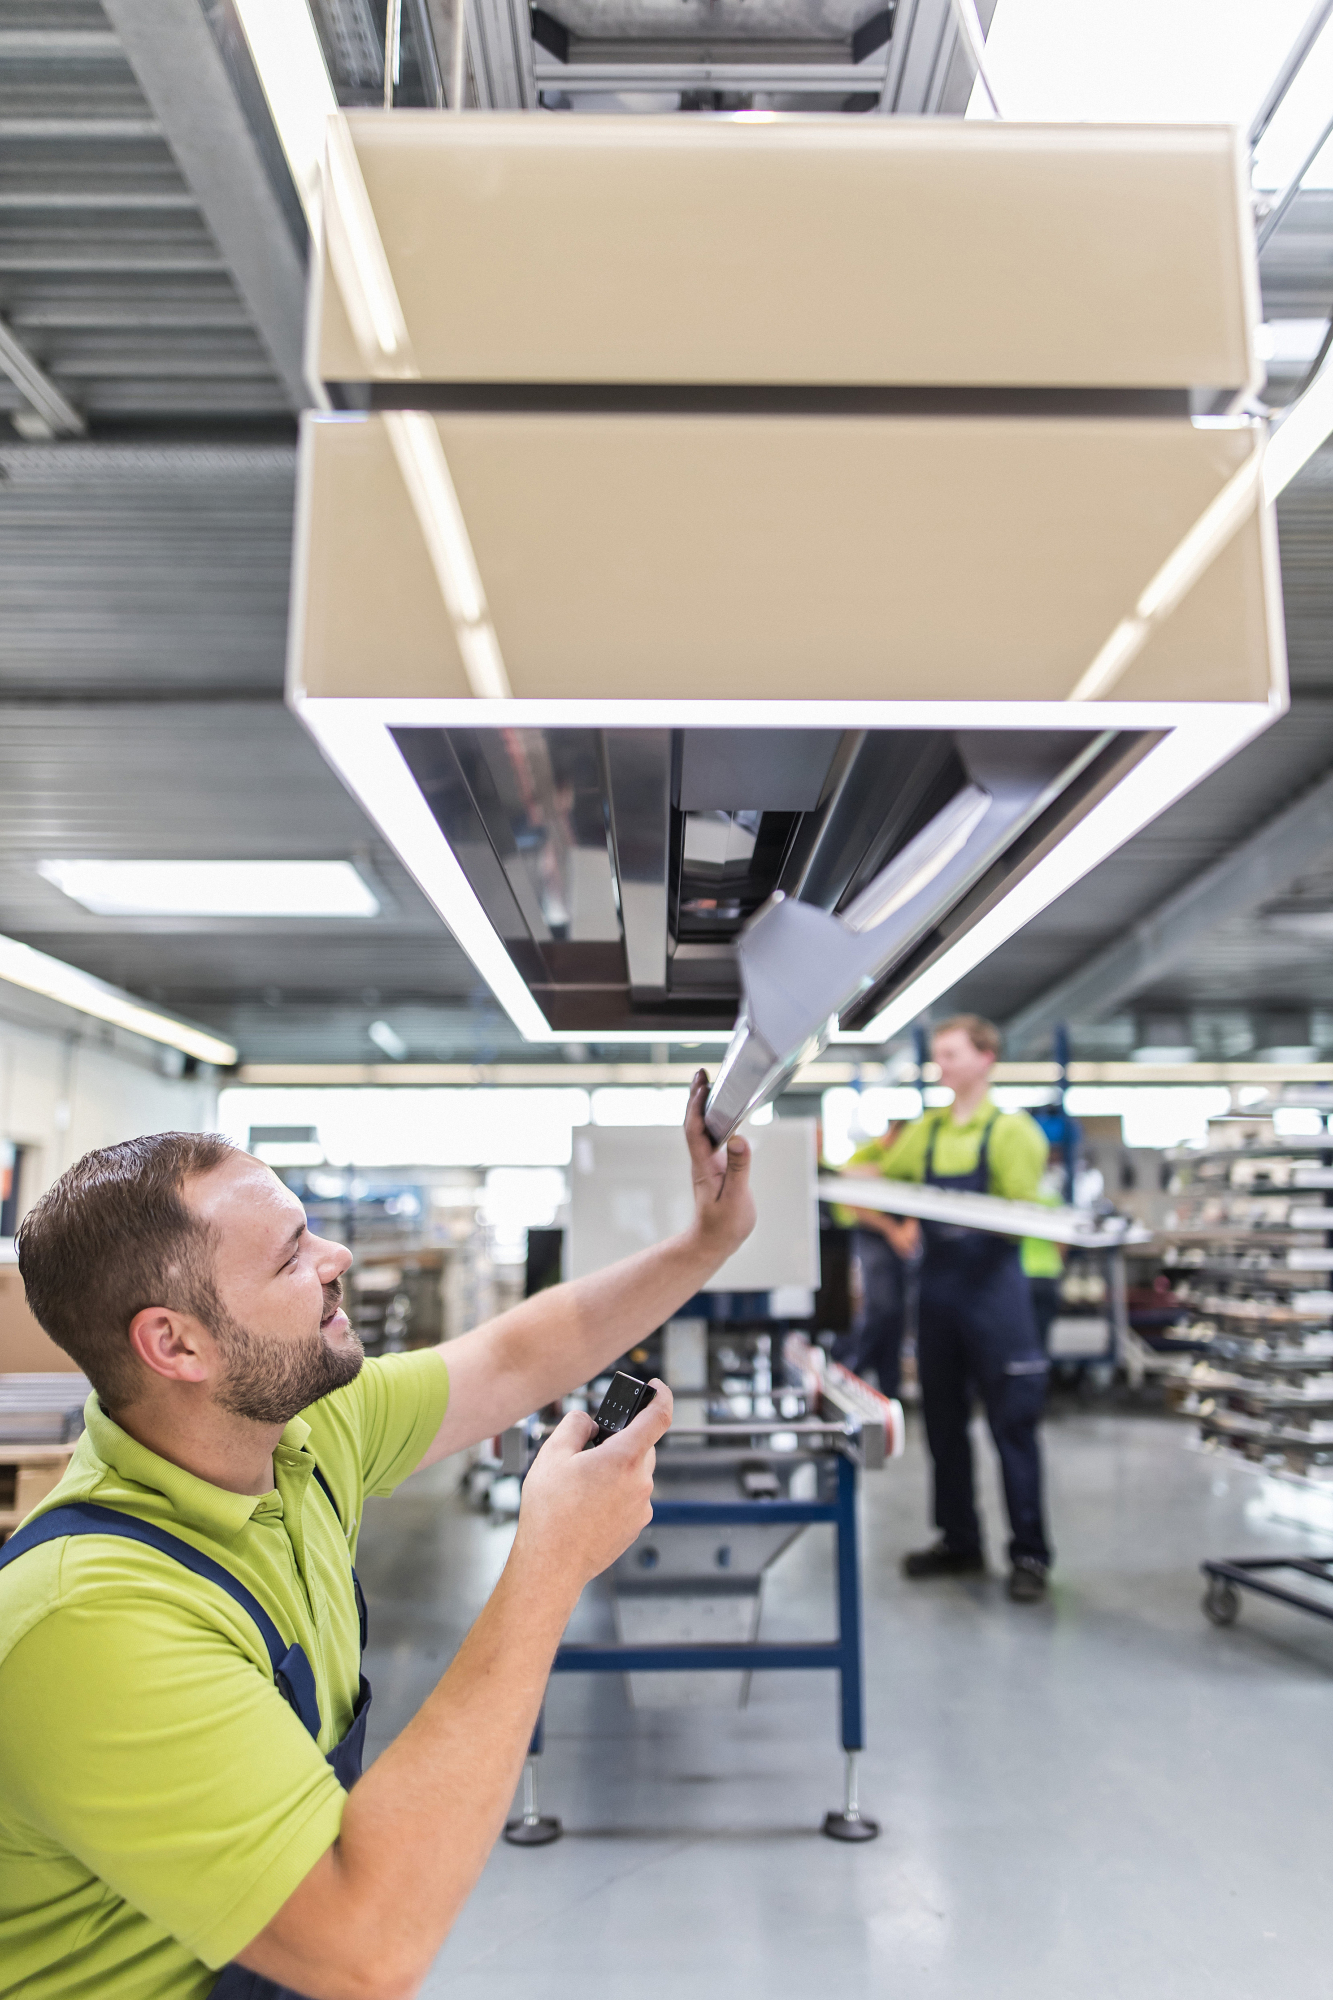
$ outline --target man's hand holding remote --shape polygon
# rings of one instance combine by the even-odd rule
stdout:
[[[570,1608],[585,1584],[615,1561],[651,1521],[656,1443],[672,1421],[672,1394],[664,1383],[654,1378],[655,1398],[622,1430],[607,1438],[594,1453],[584,1449],[597,1428],[592,1418],[580,1412],[567,1415],[543,1445],[525,1481],[513,1558],[562,1574],[573,1595]]]

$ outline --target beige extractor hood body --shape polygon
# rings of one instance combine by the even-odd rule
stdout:
[[[1242,149],[1225,128],[1029,127],[944,120],[487,117],[405,112],[332,121],[310,351],[329,409],[305,420],[288,697],[529,1039],[725,1039],[740,1020],[728,1067],[749,1103],[824,1032],[882,1040],[1283,710],[1286,682],[1273,522],[1261,494],[1262,426],[1230,414],[1253,384],[1257,284]]]

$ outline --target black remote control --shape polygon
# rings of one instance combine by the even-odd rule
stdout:
[[[593,1448],[624,1429],[656,1395],[652,1386],[622,1371],[616,1371],[594,1419],[598,1430],[583,1449]]]

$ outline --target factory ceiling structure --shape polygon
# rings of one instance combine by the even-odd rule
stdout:
[[[0,932],[226,1036],[247,1063],[364,1062],[383,1050],[418,1062],[521,1057],[523,1038],[385,835],[284,704],[299,417],[310,404],[304,324],[312,244],[302,186],[255,65],[253,24],[240,0],[0,0],[0,812]],[[1287,485],[1276,510],[1292,709],[931,1001],[936,1012],[971,1006],[1009,1023],[1013,1054],[1047,1055],[1055,1026],[1068,1022],[1079,1054],[1120,1056],[1146,1044],[1218,1058],[1333,1051],[1333,452],[1322,450]],[[563,121],[641,113],[818,112],[850,120],[961,119],[976,72],[950,1],[694,0],[632,6],[468,0],[460,22],[441,0],[401,0],[394,104],[454,107],[459,77],[467,119],[493,112]],[[79,901],[56,880],[62,861],[150,859],[350,862],[370,893],[362,913],[295,917],[113,912]],[[1301,387],[1333,303],[1333,192],[1298,191],[1261,250],[1263,317],[1273,341],[1265,397],[1279,405]],[[665,751],[693,757],[695,816],[686,900],[693,899],[686,1010],[653,1015],[648,1030],[665,1045],[719,1024],[735,1003],[709,930],[710,869],[777,884],[788,856],[709,850],[705,744]],[[369,0],[309,0],[309,17],[336,101],[369,131],[385,98],[386,8]],[[832,740],[796,756],[788,818],[810,818],[837,754]],[[356,540],[338,552],[350,603],[374,604],[384,565]],[[613,1051],[628,1016],[614,1007],[586,1016],[588,1043]],[[411,752],[429,790],[443,750],[423,729]],[[495,748],[482,740],[448,744],[447,755],[495,771]],[[851,894],[873,875],[866,843],[844,886]],[[977,566],[960,543],[955,595]],[[939,579],[938,619],[948,621],[951,584]]]

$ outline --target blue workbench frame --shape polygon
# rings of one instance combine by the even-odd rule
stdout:
[[[811,1524],[830,1523],[836,1527],[838,1586],[838,1637],[832,1641],[720,1644],[707,1642],[654,1645],[561,1645],[554,1658],[553,1674],[676,1671],[746,1671],[806,1669],[834,1671],[840,1675],[841,1739],[844,1752],[859,1752],[864,1746],[863,1648],[856,1467],[846,1455],[836,1454],[836,1495],[828,1501],[654,1501],[653,1527]],[[544,1708],[532,1739],[531,1756],[541,1755],[544,1733]]]

